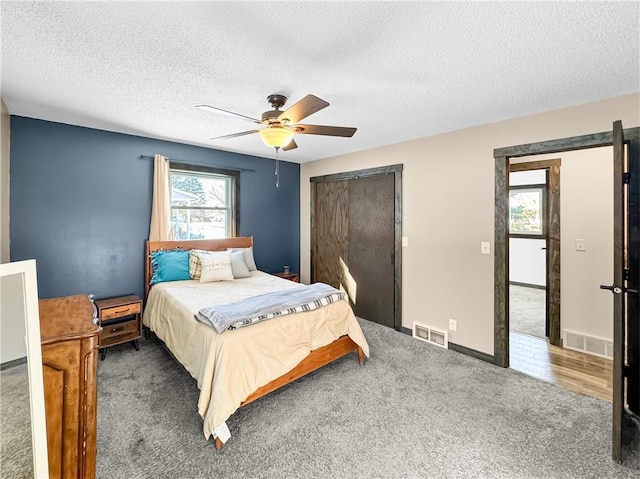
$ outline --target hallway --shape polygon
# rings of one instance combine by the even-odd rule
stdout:
[[[551,382],[574,392],[591,396],[611,402],[612,386],[612,360],[549,345],[547,341],[533,336],[510,332],[509,336],[510,346],[510,367],[514,369],[547,382]]]

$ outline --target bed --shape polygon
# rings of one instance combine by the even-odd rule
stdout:
[[[203,419],[203,431],[206,439],[213,435],[217,449],[221,448],[231,435],[225,422],[237,409],[343,356],[355,352],[361,366],[369,352],[368,344],[347,300],[341,300],[313,311],[286,315],[219,334],[211,327],[195,320],[194,316],[200,309],[216,304],[226,304],[267,292],[305,287],[296,283],[259,271],[253,271],[250,278],[202,284],[197,280],[172,281],[150,285],[153,272],[150,256],[155,251],[173,249],[223,251],[229,248],[244,248],[253,246],[253,237],[238,237],[214,240],[162,241],[147,242],[145,268],[145,308],[142,323],[155,334],[196,381],[200,392],[197,410]]]

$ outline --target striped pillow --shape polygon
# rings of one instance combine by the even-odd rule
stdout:
[[[189,252],[189,274],[191,278],[195,280],[199,280],[201,276],[201,272],[202,268],[200,259],[198,254],[210,254],[214,252],[206,250],[191,249]]]

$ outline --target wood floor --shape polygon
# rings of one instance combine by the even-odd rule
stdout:
[[[550,345],[543,339],[528,335],[510,332],[509,336],[510,344],[510,367],[514,369],[547,382],[551,382],[574,392],[592,396],[610,402],[612,394],[612,361],[595,356]]]

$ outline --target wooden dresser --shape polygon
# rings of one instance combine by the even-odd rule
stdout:
[[[96,421],[97,391],[96,384],[98,337],[101,328],[94,323],[95,311],[88,294],[40,300],[39,304],[47,434],[49,470],[50,478],[95,479],[96,451]]]

